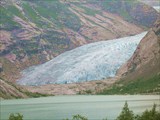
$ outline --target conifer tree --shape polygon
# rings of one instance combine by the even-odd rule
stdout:
[[[134,116],[133,111],[129,110],[129,108],[127,102],[125,102],[125,104],[123,108],[121,113],[120,114],[117,118],[116,120],[134,120]]]

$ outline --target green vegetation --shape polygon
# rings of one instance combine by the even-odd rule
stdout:
[[[8,120],[23,120],[23,115],[19,114],[20,113],[14,114],[13,113],[11,114],[10,115]]]
[[[160,79],[160,75],[154,75],[154,76],[147,78],[140,78],[136,80],[120,80],[120,81],[115,83],[112,87],[108,89],[105,89],[101,92],[97,94],[136,94],[143,93],[141,94],[146,93],[144,94],[151,93],[159,93],[160,91],[160,85],[159,81]]]
[[[89,15],[94,16],[97,14],[102,14],[100,10],[98,10],[92,9],[83,5],[78,4],[74,4],[77,6],[85,10],[85,14]]]
[[[127,21],[141,25],[145,28],[146,27],[150,27],[151,24],[153,24],[153,22],[155,20],[157,20],[154,18],[158,17],[156,14],[155,16],[157,17],[150,19],[152,18],[149,17],[147,17],[142,13],[146,10],[142,10],[139,8],[147,7],[147,5],[141,3],[137,0],[101,0],[101,2],[100,2],[96,0],[88,0],[89,5],[90,4],[94,4],[93,5],[97,4],[98,7],[99,5],[101,9],[109,12],[117,14],[121,16]],[[152,19],[154,19],[154,20],[152,21]],[[140,13],[137,13],[138,12]]]
[[[63,3],[62,3],[57,0],[55,2],[55,0],[53,1],[47,1],[49,2],[41,1],[37,1],[36,4],[33,5],[37,7],[34,7],[34,8],[40,16],[42,16],[50,21],[51,21],[55,24],[57,28],[62,28],[66,26],[67,27],[76,31],[78,31],[81,26],[80,21],[80,19],[73,13],[69,10],[67,5]]]
[[[134,120],[134,116],[133,111],[129,110],[127,102],[125,102],[125,104],[123,108],[121,113],[120,114],[117,118],[116,120]]]
[[[13,5],[9,5],[8,7],[7,5],[7,10],[11,12],[13,17],[14,15],[15,17],[15,15],[25,20],[25,18],[22,13],[17,7]]]
[[[15,84],[3,79],[3,78],[0,77],[0,80],[4,81],[6,85],[7,86],[3,86],[4,89],[1,88],[0,91],[0,98],[9,99],[14,99],[12,98],[18,99],[26,97],[36,98],[38,97],[42,97],[53,96],[55,95],[44,94],[38,93],[34,93],[30,92],[25,89],[23,89],[23,88],[16,85]],[[10,90],[8,91],[4,90],[6,89]]]
[[[26,0],[28,1],[24,1],[20,4],[19,5],[22,9],[23,10],[19,10],[15,5],[11,4],[7,4],[4,6],[0,8],[1,15],[0,24],[1,29],[10,30],[16,29],[21,27],[18,23],[14,21],[14,16],[17,16],[26,21],[31,21],[31,22],[36,24],[38,28],[50,28],[52,23],[58,28],[60,28],[67,27],[76,31],[78,31],[80,28],[81,27],[80,20],[74,13],[69,10],[67,5],[58,1],[59,0],[47,1],[34,1]]]
[[[156,105],[154,104],[152,109],[151,110],[147,110],[140,115],[134,115],[133,111],[130,110],[128,106],[127,102],[126,102],[123,108],[121,113],[120,114],[117,118],[116,120],[159,120],[160,116],[160,111],[156,111]]]
[[[38,17],[36,13],[30,5],[29,3],[25,2],[22,4],[23,8],[24,11],[27,15],[32,21],[36,22],[36,21],[39,17],[39,15]]]
[[[24,92],[27,96],[35,98],[42,97],[44,97],[51,96],[51,95],[39,93],[34,93],[26,91],[27,92]],[[53,94],[52,96],[54,96]]]
[[[30,2],[23,2],[22,6],[24,11],[27,18],[34,23],[39,27],[42,28],[42,27],[44,24],[45,23],[42,23],[41,18],[36,12],[33,6],[30,6],[32,5],[28,3]],[[49,27],[48,24],[45,24],[46,26]]]
[[[16,56],[16,58],[20,58],[20,59],[25,56],[24,55],[29,57],[30,58],[36,54],[39,60],[40,59],[42,58],[40,58],[43,50],[47,51],[47,53],[51,54],[51,50],[54,55],[59,54],[63,52],[72,48],[73,44],[70,43],[70,39],[67,35],[67,34],[56,29],[70,28],[74,31],[78,31],[80,29],[81,25],[80,19],[71,11],[69,9],[68,5],[57,0],[41,1],[34,1],[26,0],[28,1],[23,1],[19,4],[18,4],[19,8],[17,7],[11,2],[10,4],[6,4],[0,8],[1,15],[0,24],[0,28],[8,31],[12,33],[12,38],[15,44],[12,45],[4,50],[2,54],[5,55],[9,53],[17,55]],[[36,24],[37,29],[35,30],[39,31],[40,29],[44,31],[39,35],[26,35],[29,40],[23,40],[23,37],[19,37],[20,34],[26,32],[26,29],[21,29],[23,28],[19,23],[14,20],[14,16],[17,16],[24,20],[27,24],[31,25],[30,23]],[[46,44],[41,44],[40,42],[42,39],[45,43]],[[20,11],[19,7],[20,8],[22,8]],[[13,31],[14,33],[11,32]]]
[[[143,111],[143,114],[139,116],[137,115],[135,120],[159,120],[160,118],[160,110],[158,113],[156,110],[156,106],[155,103],[152,109],[153,110],[148,111],[147,109],[144,113]]]
[[[19,24],[14,21],[13,22],[13,17],[14,13],[13,15],[12,11],[10,11],[6,8],[2,7],[0,7],[0,15],[1,13],[0,22],[0,28],[3,29],[8,30],[12,30],[16,28],[19,28],[21,26]]]
[[[147,110],[145,111],[140,115],[135,115],[132,110],[129,109],[127,102],[125,102],[124,107],[123,107],[121,112],[117,118],[114,120],[159,120],[160,116],[160,111],[156,111],[156,105],[154,104],[152,109],[151,110]],[[84,116],[78,114],[76,115],[72,115],[74,116],[70,119],[67,118],[62,120],[88,120],[88,118]],[[12,115],[11,113],[8,120],[23,120],[23,115],[22,115],[18,113],[15,116],[12,112]],[[107,118],[106,118],[102,120],[107,120]]]
[[[73,118],[71,120],[89,120],[84,116],[82,116],[78,114],[77,115],[73,115]],[[65,118],[67,119],[62,119],[65,120],[69,120],[71,119]]]
[[[126,9],[132,7],[134,7],[132,6],[136,3],[133,1],[128,1],[128,0],[123,3],[122,1],[112,0],[108,0],[110,1],[106,1],[102,3],[102,7],[106,10],[111,12],[114,13],[118,14],[124,18],[124,19],[130,21],[131,23],[133,19],[130,14],[128,10]]]

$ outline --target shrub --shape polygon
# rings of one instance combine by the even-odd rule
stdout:
[[[23,115],[22,115],[19,113],[15,114],[11,113],[8,120],[23,120]]]
[[[89,120],[87,118],[78,114],[79,115],[74,115],[72,120]]]
[[[72,120],[87,120],[89,119],[84,116],[82,116],[78,114],[77,115],[73,115],[73,116]],[[66,119],[62,119],[65,120],[70,120],[68,118]]]

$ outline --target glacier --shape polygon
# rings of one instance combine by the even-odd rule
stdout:
[[[22,72],[22,78],[17,81],[18,84],[25,85],[31,85],[35,86],[49,84],[62,84],[80,82],[95,80],[101,80],[110,77],[114,77],[116,73],[116,72],[120,67],[123,64],[132,56],[142,38],[147,34],[147,32],[143,32],[143,33],[133,36],[126,37],[112,40],[102,41],[88,44],[63,53],[49,61],[41,65],[31,67],[27,69]]]

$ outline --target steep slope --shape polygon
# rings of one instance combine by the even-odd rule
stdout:
[[[133,23],[149,27],[151,27],[157,19],[160,16],[157,13],[155,14],[154,15],[155,11],[151,6],[144,5],[146,4],[140,2],[136,0],[111,0],[105,1],[107,0],[102,0],[102,2],[100,2],[96,0],[90,0],[90,3],[97,3],[96,5],[100,6],[105,10],[109,11],[109,12],[117,14],[121,16],[123,16],[124,19],[130,22],[134,22]]]
[[[1,57],[0,58],[0,76],[1,78],[9,80],[11,82],[12,80],[12,82],[16,80],[16,78],[17,80],[19,75],[20,77],[20,69],[18,69],[15,64],[15,63],[12,62],[5,58]]]
[[[0,100],[3,99],[14,99],[23,98],[36,97],[40,97],[51,96],[51,95],[50,93],[46,93],[42,94],[44,93],[39,93],[38,91],[34,92],[30,92],[22,86],[16,84],[12,82],[10,82],[7,80],[1,79],[0,77]],[[53,97],[53,94],[52,95]]]
[[[24,91],[22,87],[18,87],[18,85],[16,88],[16,85],[12,85],[14,84],[8,82],[1,79],[0,80],[0,99],[4,98],[3,99],[19,98],[27,98],[28,96],[21,91]]]
[[[60,84],[69,83],[81,82],[94,80],[98,80],[110,77],[114,77],[117,70],[117,69],[129,59],[135,50],[141,39],[145,36],[146,32],[145,32],[138,35],[134,36],[117,39],[113,40],[97,42],[82,46],[72,50],[64,53],[58,56],[50,61],[36,67],[32,67],[24,71],[24,76],[18,82],[19,84],[26,85],[34,85],[36,86],[46,84],[51,84],[56,83]]]
[[[119,0],[121,2],[116,2],[114,1],[107,3],[103,1],[98,1],[99,4],[93,0],[89,0],[83,1],[79,0],[75,1],[71,0],[60,0],[40,1],[36,1],[10,0],[2,0],[0,4],[1,5],[0,34],[0,56],[7,58],[11,62],[15,64],[17,68],[23,69],[29,66],[43,63],[66,51],[85,44],[98,41],[112,39],[137,34],[143,31],[142,28],[150,26],[157,19],[159,15],[154,9],[149,7],[146,5],[131,1],[127,2]],[[121,10],[118,10],[117,6],[119,6]]]
[[[160,92],[160,20],[158,21],[157,21],[153,27],[141,41],[132,57],[118,70],[117,75],[117,76],[121,76],[121,79],[115,83],[110,87],[106,88],[99,92],[97,93],[102,94],[148,94],[159,94]]]
[[[151,29],[150,30],[147,35],[143,38],[134,54],[131,58],[126,64],[121,67],[118,73],[120,75],[126,76],[126,78],[133,79],[139,78],[141,77],[146,78],[151,76],[155,74],[160,74],[160,20],[158,20],[155,24],[153,28]]]

